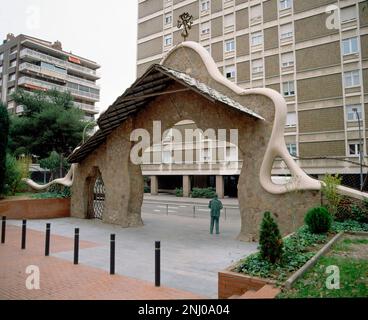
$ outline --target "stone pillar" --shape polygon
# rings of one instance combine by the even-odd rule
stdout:
[[[188,197],[190,196],[191,188],[190,176],[183,176],[183,197]]]
[[[224,177],[220,175],[219,175],[217,176],[216,177],[216,192],[219,198],[224,198]]]
[[[151,181],[151,195],[158,195],[158,180],[157,176],[152,176],[150,177]]]

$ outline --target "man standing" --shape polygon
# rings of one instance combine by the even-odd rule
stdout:
[[[214,234],[213,233],[214,224],[216,224],[216,234],[219,234],[219,224],[220,212],[223,207],[222,203],[218,198],[217,193],[209,203],[209,207],[211,210],[211,217],[210,230],[210,234]]]

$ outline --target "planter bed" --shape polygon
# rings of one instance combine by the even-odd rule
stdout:
[[[257,290],[268,283],[278,287],[291,286],[299,277],[316,263],[319,257],[325,253],[341,236],[343,230],[352,231],[368,231],[368,224],[360,224],[352,221],[341,223],[334,222],[331,233],[324,235],[315,235],[310,233],[306,226],[301,227],[297,232],[284,238],[284,247],[283,262],[273,265],[260,258],[259,252],[252,254],[223,271],[219,272],[219,298],[228,298],[235,295],[241,295],[250,290]]]
[[[23,199],[25,198],[18,199],[15,197],[11,199],[5,199],[0,201],[0,216],[5,216],[9,219],[46,219],[55,218],[70,217],[70,198],[60,198],[38,199]]]
[[[285,288],[278,298],[308,298],[312,297],[316,298],[321,297],[325,298],[350,297],[368,297],[368,232],[344,232],[340,238],[332,245],[330,250],[322,255],[318,260],[313,267],[308,269],[291,287]],[[328,289],[326,285],[327,277],[332,274],[326,272],[328,266],[337,266],[339,271],[340,279],[339,288],[333,289]]]

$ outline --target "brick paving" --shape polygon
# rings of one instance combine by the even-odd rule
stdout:
[[[84,265],[74,265],[69,261],[52,256],[44,257],[44,246],[45,236],[44,232],[27,229],[27,250],[20,250],[21,228],[8,225],[6,232],[6,244],[0,244],[0,299],[23,299],[71,300],[89,299],[130,300],[181,299],[200,299],[200,296],[180,290],[164,287],[156,288],[153,283],[132,278],[121,275],[110,275],[105,271]],[[37,265],[40,270],[40,290],[27,290],[25,283],[27,276],[25,270],[28,265]],[[51,253],[73,250],[73,238],[51,235]],[[86,241],[80,241],[80,249],[96,247],[100,244]]]

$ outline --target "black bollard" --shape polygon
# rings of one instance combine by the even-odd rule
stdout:
[[[27,220],[23,220],[22,223],[22,230],[21,245],[21,249],[25,249],[26,247],[26,226]]]
[[[156,241],[155,244],[155,285],[156,287],[160,287],[160,241]]]
[[[51,225],[52,224],[48,223],[46,225],[46,230],[45,247],[45,256],[49,256],[50,250],[50,231]]]
[[[115,274],[115,234],[111,234],[110,237],[110,274],[113,275]]]
[[[6,225],[6,216],[2,216],[2,226],[1,230],[2,228],[1,235],[1,243],[5,243],[5,239]]]
[[[74,263],[75,265],[78,264],[79,256],[79,228],[75,228],[74,243]]]

